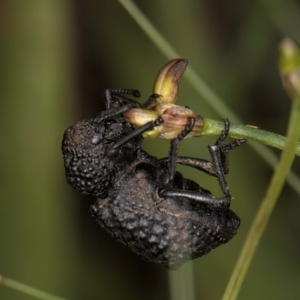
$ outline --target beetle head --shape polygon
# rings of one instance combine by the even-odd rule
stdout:
[[[120,117],[105,120],[99,123],[95,122],[96,118],[82,120],[67,129],[64,134],[62,145],[62,150],[64,158],[64,164],[68,183],[74,188],[85,194],[91,194],[96,195],[102,198],[106,197],[108,191],[115,179],[115,177],[120,175],[126,166],[132,162],[136,157],[136,153],[140,149],[142,137],[136,137],[115,151],[109,151],[116,141],[133,131],[133,126]]]

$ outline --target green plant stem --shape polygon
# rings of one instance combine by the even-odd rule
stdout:
[[[285,147],[282,153],[280,161],[276,168],[265,197],[262,202],[251,227],[236,265],[224,294],[223,300],[232,300],[236,299],[258,244],[265,229],[276,202],[283,187],[285,180],[293,162],[295,150],[300,136],[300,102],[294,101],[292,109],[288,133]]]
[[[270,132],[257,128],[248,126],[231,124],[229,133],[231,137],[237,138],[241,138],[250,139],[278,149],[283,150],[285,146],[286,142],[286,137]],[[204,119],[204,126],[201,132],[203,136],[204,135],[219,135],[224,128],[224,123],[222,122],[210,119]],[[295,154],[300,157],[300,143],[298,141]]]
[[[195,296],[194,290],[195,292],[195,290],[193,282],[193,263],[190,261],[182,266],[179,270],[173,271],[169,271],[170,299],[173,300],[192,300],[196,299]]]
[[[61,298],[39,290],[35,288],[31,287],[27,285],[8,278],[1,275],[0,276],[0,284],[11,288],[15,290],[17,290],[23,293],[39,299],[50,300],[66,300],[63,298]]]
[[[132,17],[168,59],[179,58],[180,55],[166,40],[156,29],[153,25],[131,0],[118,0]],[[223,117],[227,117],[234,123],[239,124],[243,123],[225,104],[208,86],[193,69],[190,65],[185,73],[185,77],[194,88],[209,104],[215,111]],[[247,143],[267,164],[273,168],[278,164],[278,159],[274,153],[264,145],[253,143]],[[288,183],[300,196],[300,179],[295,173],[291,171],[287,178]]]

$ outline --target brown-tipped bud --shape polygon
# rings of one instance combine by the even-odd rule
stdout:
[[[295,71],[296,70],[300,67],[300,48],[298,44],[292,39],[288,37],[285,37],[281,42],[279,46],[279,67],[281,75],[283,76]]]
[[[157,100],[163,103],[174,103],[176,100],[178,92],[181,79],[184,72],[187,66],[188,62],[186,59],[174,59],[165,64],[159,72],[157,76],[154,84],[153,93],[161,95],[161,97]]]
[[[173,59],[166,64],[159,72],[155,81],[153,93],[160,96],[155,98],[155,101],[150,104],[147,109],[137,108],[132,109],[124,114],[124,117],[126,121],[132,124],[136,127],[139,127],[149,122],[154,122],[159,116],[164,121],[158,126],[154,127],[154,129],[143,133],[143,137],[153,138],[158,136],[165,139],[174,139],[183,132],[190,124],[192,117],[195,121],[193,128],[189,134],[185,137],[196,137],[201,135],[204,123],[203,119],[188,108],[173,104],[176,100],[182,76],[187,66],[188,62],[186,59]]]
[[[162,112],[160,115],[164,122],[157,127],[157,128],[160,133],[159,137],[166,139],[172,139],[177,137],[186,127],[189,123],[191,118],[195,118],[195,123],[192,131],[185,137],[196,137],[201,135],[203,125],[203,121],[202,117],[194,113],[189,109],[185,107],[177,106],[173,104],[161,104],[163,105],[158,105],[157,110]]]
[[[286,90],[286,91],[292,99],[298,99],[299,102],[300,94],[300,68],[297,70],[287,74],[282,78],[283,82],[283,85]]]
[[[283,85],[286,91],[292,99],[300,99],[300,48],[298,44],[293,40],[289,38],[285,38],[280,44],[279,49],[279,69],[281,74]]]

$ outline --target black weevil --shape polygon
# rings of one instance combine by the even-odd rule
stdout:
[[[128,94],[138,97],[140,93],[136,90],[119,90],[107,89],[104,94],[106,109],[94,118],[86,119],[78,122],[66,130],[63,138],[62,149],[67,180],[70,185],[84,194],[96,195],[97,199],[91,207],[91,213],[100,225],[113,235],[115,239],[122,242],[134,252],[147,260],[159,263],[170,269],[177,269],[186,261],[202,256],[218,246],[227,242],[235,235],[240,224],[240,218],[229,209],[231,196],[225,177],[228,172],[228,152],[246,140],[236,140],[227,145],[223,144],[229,130],[229,121],[224,119],[224,130],[214,145],[209,146],[212,162],[201,159],[177,156],[179,141],[189,133],[193,126],[193,118],[190,123],[171,143],[170,154],[168,158],[158,159],[143,151],[141,145],[143,132],[152,129],[162,122],[161,118],[136,129],[122,117],[123,113],[134,107],[145,107],[157,96],[153,96],[143,105],[123,95]],[[193,181],[185,178],[175,169],[177,163],[193,167],[217,177],[224,195],[221,199],[216,197]]]

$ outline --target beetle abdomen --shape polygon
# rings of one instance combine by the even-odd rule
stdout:
[[[113,235],[114,238],[122,242],[134,252],[147,260],[160,263],[171,269],[177,269],[186,261],[202,256],[218,246],[228,241],[234,236],[239,225],[239,218],[232,212],[228,210],[211,210],[203,204],[192,203],[186,200],[165,198],[158,202],[154,191],[158,188],[153,186],[153,178],[142,178],[141,174],[137,174],[134,181],[132,176],[127,180],[125,176],[116,186],[107,199],[98,199],[91,208],[93,214],[100,225]],[[121,194],[118,185],[124,187]]]

